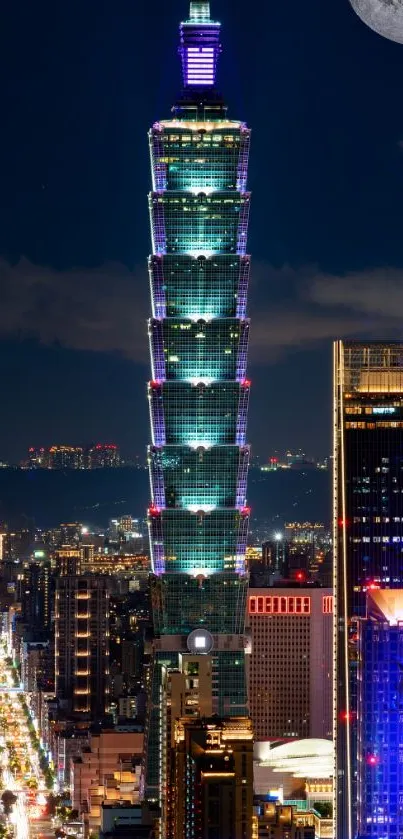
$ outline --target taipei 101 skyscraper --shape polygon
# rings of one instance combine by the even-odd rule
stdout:
[[[220,50],[220,24],[211,20],[209,2],[191,2],[189,19],[180,24],[180,53],[184,86],[179,101],[173,106],[171,119],[155,123],[149,133],[152,173],[152,191],[149,197],[152,244],[149,266],[152,310],[149,331],[152,370],[148,393],[153,441],[148,453],[152,501],[149,508],[149,527],[152,562],[152,606],[155,633],[151,692],[147,731],[146,789],[148,797],[158,797],[162,733],[162,675],[165,668],[176,669],[185,655],[210,655],[212,663],[212,711],[222,717],[247,715],[244,622],[247,581],[245,555],[249,512],[245,502],[249,452],[245,439],[250,382],[245,378],[249,327],[246,311],[250,258],[246,252],[250,195],[246,189],[250,131],[243,122],[227,119],[227,108],[216,88],[216,72]]]

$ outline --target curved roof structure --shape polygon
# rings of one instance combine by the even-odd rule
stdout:
[[[306,778],[327,778],[333,775],[333,743],[329,740],[312,738],[291,741],[277,745],[269,742],[255,742],[254,756],[261,766],[268,766],[275,772],[288,772],[295,777]]]

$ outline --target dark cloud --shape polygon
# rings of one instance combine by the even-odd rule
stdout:
[[[68,348],[120,354],[135,361],[146,361],[148,352],[145,322],[149,309],[147,268],[144,264],[131,271],[119,264],[105,264],[100,267],[63,271],[37,266],[24,259],[14,266],[0,260],[0,337],[34,337],[47,346],[56,342]],[[338,277],[324,274],[311,267],[297,271],[287,266],[279,270],[257,262],[252,271],[251,310],[253,325],[251,333],[251,356],[255,363],[272,361],[289,348],[312,345],[338,337],[400,337],[403,306],[403,272],[393,269],[380,269]]]
[[[377,269],[366,272],[352,273],[342,277],[336,277],[324,275],[317,275],[312,281],[309,287],[309,296],[312,301],[322,306],[328,306],[346,308],[366,314],[379,316],[389,322],[389,327],[400,326],[403,309],[403,271],[391,268]],[[388,326],[385,322],[382,326]]]
[[[57,271],[51,268],[36,266],[23,258],[17,265],[11,266],[0,260],[0,336],[12,337],[18,334],[22,337],[32,336],[47,345],[57,342],[69,348],[99,352],[115,352],[140,360],[145,359],[147,350],[146,331],[143,325],[147,310],[148,278],[146,266],[132,273],[121,264],[107,264],[91,269],[78,269],[66,271]]]

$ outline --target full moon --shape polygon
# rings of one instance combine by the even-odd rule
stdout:
[[[350,0],[351,6],[364,23],[374,31],[380,35],[386,38],[399,43],[403,43],[403,0]]]

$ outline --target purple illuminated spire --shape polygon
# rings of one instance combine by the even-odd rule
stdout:
[[[189,19],[180,24],[180,52],[182,63],[183,82],[186,89],[193,88],[211,88],[215,86],[218,57],[221,51],[220,38],[220,23],[210,20],[210,3],[203,0],[191,0]]]

